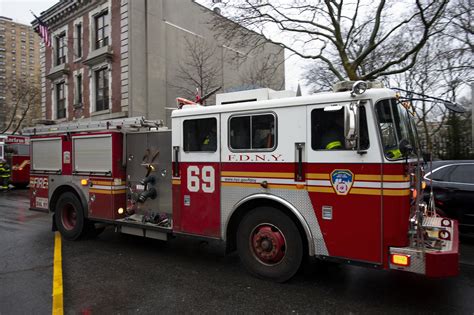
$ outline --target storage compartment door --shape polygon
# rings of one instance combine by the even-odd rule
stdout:
[[[112,134],[106,134],[104,135],[83,136],[73,137],[73,173],[88,173],[110,175],[112,172]]]
[[[31,171],[43,171],[60,172],[62,168],[62,141],[60,137],[54,137],[56,138],[51,138],[31,139]]]

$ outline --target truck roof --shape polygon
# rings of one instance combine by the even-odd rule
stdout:
[[[200,115],[234,112],[254,110],[264,110],[287,107],[314,104],[324,104],[342,102],[347,102],[352,100],[375,99],[382,99],[395,97],[396,92],[387,88],[375,88],[369,89],[363,94],[352,97],[349,91],[343,92],[322,92],[307,96],[285,97],[276,99],[262,100],[258,101],[240,102],[225,105],[205,106],[197,104],[185,105],[180,109],[174,110],[172,113],[172,118]]]

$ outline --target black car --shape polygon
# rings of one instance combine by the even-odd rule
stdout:
[[[428,202],[430,191],[432,185],[437,210],[440,215],[459,220],[460,233],[474,233],[474,160],[462,160],[457,161],[434,161],[431,168],[429,163],[425,169],[426,171],[425,179],[427,184],[424,197]]]

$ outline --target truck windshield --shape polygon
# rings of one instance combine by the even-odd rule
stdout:
[[[400,151],[400,144],[404,142],[413,148],[409,155],[416,155],[418,148],[417,136],[414,122],[406,109],[394,99],[387,99],[377,102],[375,108],[383,145],[384,154],[388,159],[393,160],[405,158]]]

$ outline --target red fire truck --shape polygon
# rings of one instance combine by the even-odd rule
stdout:
[[[18,188],[25,187],[29,184],[30,163],[29,142],[29,137],[25,136],[11,135],[0,135],[0,158],[6,161],[10,168],[10,184],[11,184]]]
[[[423,173],[415,127],[409,109],[398,100],[395,91],[385,88],[368,88],[365,82],[357,82],[347,91],[324,93],[301,97],[291,92],[262,89],[216,95],[216,106],[203,106],[188,102],[172,112],[172,129],[140,118],[46,126],[27,130],[31,135],[31,209],[51,212],[55,226],[65,239],[74,240],[91,231],[96,223],[113,225],[118,232],[165,240],[174,236],[185,235],[224,241],[229,252],[236,250],[245,266],[253,275],[277,281],[286,281],[297,272],[305,256],[384,269],[396,269],[435,277],[458,275],[458,229],[456,221],[437,216],[421,199]]]

